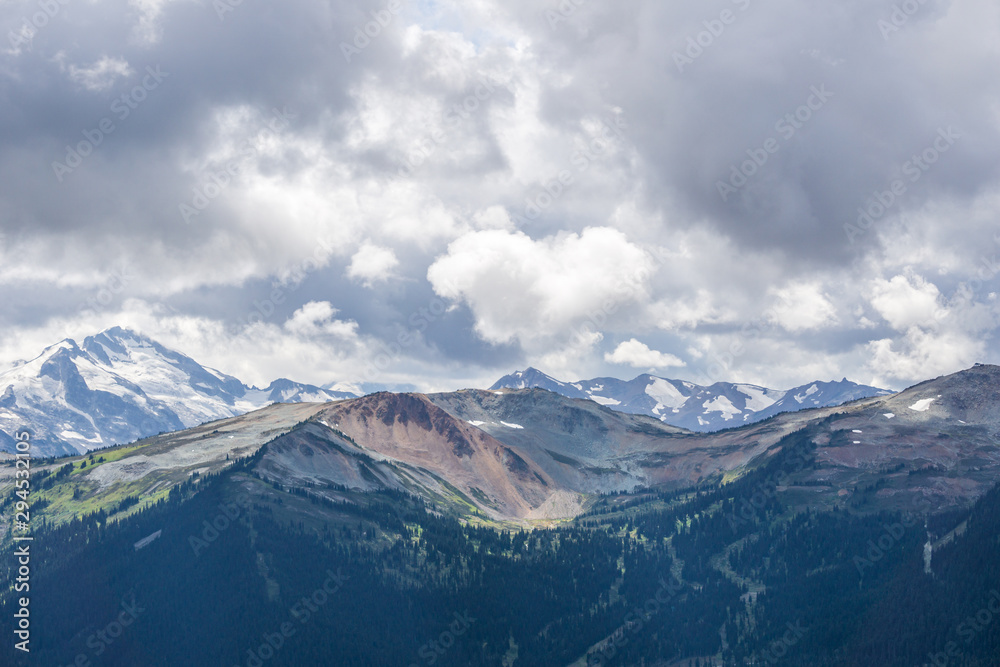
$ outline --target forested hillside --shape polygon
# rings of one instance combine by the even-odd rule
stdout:
[[[604,496],[586,514],[555,529],[523,531],[497,524],[479,526],[434,513],[419,500],[400,492],[354,493],[350,504],[320,499],[318,488],[288,488],[262,480],[256,471],[265,449],[212,477],[186,482],[157,504],[120,521],[109,521],[104,511],[35,534],[32,568],[33,649],[27,664],[8,644],[2,648],[5,664],[175,665],[180,664],[259,665],[657,665],[690,658],[693,664],[914,665],[945,656],[949,665],[996,665],[1000,623],[962,624],[990,605],[990,591],[1000,589],[1000,491],[993,490],[970,510],[937,515],[924,505],[902,512],[870,512],[846,505],[823,512],[788,500],[800,496],[777,491],[784,476],[811,464],[815,446],[801,432],[784,439],[780,453],[736,481],[667,493],[652,491]],[[928,530],[940,545],[932,550],[931,574],[924,572]],[[15,576],[10,552],[3,555],[6,582]],[[14,613],[12,594],[6,594],[0,613]],[[139,541],[162,530],[148,545]]]

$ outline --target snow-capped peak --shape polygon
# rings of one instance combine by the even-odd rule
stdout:
[[[0,449],[11,449],[11,434],[22,428],[32,429],[39,454],[76,453],[241,414],[274,402],[327,401],[352,396],[282,379],[262,390],[249,387],[236,378],[204,366],[185,355],[165,347],[134,330],[113,327],[84,339],[82,345],[69,338],[46,348],[38,357],[0,372]]]
[[[534,368],[504,376],[490,390],[507,389],[542,388],[568,397],[587,398],[615,410],[650,415],[669,424],[699,431],[709,431],[762,420],[782,412],[833,405],[870,396],[885,395],[891,392],[846,381],[836,382],[815,382],[788,390],[776,390],[752,384],[720,382],[707,386],[645,374],[628,381],[604,377],[564,383]]]

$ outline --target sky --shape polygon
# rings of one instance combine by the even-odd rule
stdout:
[[[817,380],[848,379],[893,389],[1000,358],[1000,97],[1000,8],[994,0],[714,0],[700,4],[650,0],[281,0],[4,0],[0,13],[0,366],[37,356],[45,346],[117,326],[130,327],[253,385],[285,376],[302,382],[405,386],[429,391],[488,385],[507,372],[533,366],[563,380],[655,374],[698,382],[741,381],[782,389]]]

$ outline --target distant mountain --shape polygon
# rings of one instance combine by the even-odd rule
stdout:
[[[29,428],[34,434],[36,454],[78,453],[159,433],[188,428],[207,421],[244,414],[273,402],[324,402],[357,396],[353,393],[329,390],[284,379],[275,380],[265,390],[248,386],[236,378],[203,366],[186,356],[133,331],[116,327],[86,338],[81,345],[69,338],[44,350],[40,356],[0,373],[0,450],[12,450],[12,435],[20,428]]]
[[[706,386],[644,374],[628,381],[605,377],[568,383],[559,381],[533,367],[504,376],[492,386],[491,390],[509,389],[542,388],[568,397],[589,399],[618,411],[652,416],[668,424],[700,432],[707,432],[749,424],[766,419],[782,412],[790,412],[808,408],[835,406],[850,401],[894,393],[887,390],[858,384],[844,379],[839,382],[814,382],[785,391],[766,388],[755,385],[721,382]]]
[[[387,383],[365,382],[350,382],[336,381],[322,385],[322,389],[338,393],[348,394],[352,396],[362,396],[380,392],[409,393],[418,392],[419,388],[415,385],[410,383]]]

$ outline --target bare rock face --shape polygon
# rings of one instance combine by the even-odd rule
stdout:
[[[375,458],[401,467],[401,476],[410,468],[446,481],[460,492],[462,500],[469,501],[487,513],[505,517],[523,518],[547,500],[557,488],[541,468],[486,432],[451,415],[422,395],[381,393],[333,405],[319,412],[313,419],[349,439],[360,450]]]

